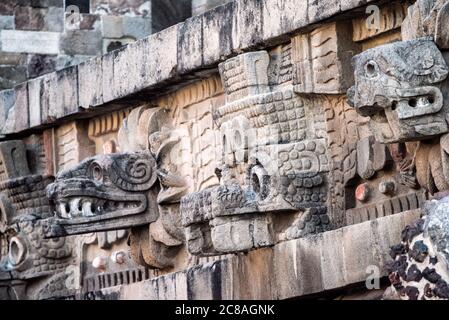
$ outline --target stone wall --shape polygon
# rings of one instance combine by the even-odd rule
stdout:
[[[37,77],[47,73],[65,68],[116,49],[184,20],[191,15],[191,5],[189,1],[150,1],[144,0],[122,1],[67,0],[41,1],[25,1],[5,0],[0,6],[0,89],[8,89],[28,79]]]
[[[404,31],[415,10],[427,10],[428,6],[413,6],[414,1],[358,1],[234,0],[217,7],[215,1],[193,2],[194,16],[133,43],[62,70],[43,75],[0,92],[0,277],[0,295],[7,298],[222,299],[280,299],[310,297],[331,297],[330,291],[349,296],[350,288],[361,288],[361,292],[380,299],[379,291],[371,292],[366,286],[367,270],[378,270],[378,277],[391,279],[390,296],[397,298],[446,298],[447,272],[440,246],[431,244],[444,233],[439,228],[440,214],[430,228],[418,221],[429,198],[439,199],[447,188],[446,116],[433,116],[446,111],[444,81],[449,72],[445,62],[446,35],[440,27],[417,29],[415,39],[434,31],[436,39],[403,41],[413,33]],[[112,25],[110,39],[121,39],[124,35],[125,16],[110,16],[122,7],[97,1],[95,13]],[[367,5],[376,5],[375,29],[368,22]],[[444,25],[445,7],[435,4],[439,19],[434,25]],[[156,7],[162,8],[172,2],[161,2]],[[432,58],[422,61],[417,58],[421,55]],[[425,230],[432,229],[430,239]]]

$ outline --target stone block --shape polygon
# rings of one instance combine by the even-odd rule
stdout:
[[[287,0],[268,0],[264,1],[263,12],[263,37],[266,41],[274,37],[294,31],[308,24],[308,8],[307,1]]]
[[[43,78],[37,78],[28,81],[28,95],[30,115],[30,127],[35,127],[41,125],[42,121],[42,112],[41,97],[43,85]]]
[[[175,273],[172,273],[166,276],[143,282],[139,282],[120,287],[120,297],[124,300],[187,300],[187,278],[185,272],[179,272]]]
[[[10,134],[18,132],[25,130],[29,128],[29,117],[28,98],[27,83],[23,83],[13,88],[14,93],[13,98],[13,104],[9,109],[3,129],[1,134]],[[8,96],[8,100],[6,103],[11,103],[10,96]],[[5,106],[6,108],[9,106]]]
[[[322,291],[323,289],[322,275],[319,271],[321,268],[321,249],[320,238],[314,237],[310,237],[282,243],[274,247],[274,253],[273,257],[274,265],[273,275],[275,275],[276,282],[275,287],[277,291],[277,299],[286,299]]]
[[[31,53],[42,54],[59,54],[59,40],[60,34],[56,32],[39,32],[29,31],[7,30],[0,30],[0,37],[2,45],[2,50],[6,52]]]
[[[223,260],[204,265],[191,268],[186,272],[187,280],[187,300],[219,300],[223,299],[223,289],[227,280],[226,274],[229,274],[230,270],[228,267],[229,261],[227,260]]]
[[[259,51],[257,52],[252,52],[239,55],[224,62],[219,65],[219,70],[226,95],[226,99],[228,103],[254,95],[269,93],[268,68],[270,59],[268,53],[265,51]]]
[[[102,83],[103,102],[105,103],[114,100],[114,60],[117,54],[117,50],[109,53],[102,56],[102,62],[101,66],[102,70],[102,80],[101,85]]]
[[[377,260],[376,257],[379,252],[379,247],[372,245],[376,244],[377,238],[372,230],[371,222],[359,223],[356,227],[350,228],[343,228],[343,235],[344,259],[344,268],[348,282],[353,283],[365,278],[368,276],[366,272],[368,266],[374,265],[379,267],[381,261]],[[388,249],[386,253],[388,254]]]
[[[152,23],[151,19],[147,18],[137,17],[132,17],[124,16],[122,23],[122,30],[123,36],[127,37],[131,37],[136,40],[144,38],[148,36],[152,33]]]
[[[12,1],[3,1],[1,2],[0,3],[0,15],[4,16],[7,15],[13,16],[14,14],[14,10],[17,4]]]
[[[30,171],[26,159],[26,151],[25,144],[20,140],[10,140],[12,141],[0,142],[0,181],[17,178],[25,176],[30,175]]]
[[[15,20],[14,16],[0,16],[0,30],[10,30],[15,29]]]
[[[65,12],[63,8],[61,7],[49,7],[44,17],[44,21],[45,25],[44,27],[44,31],[61,32],[65,31],[64,30],[64,21]]]
[[[70,30],[65,33],[61,38],[61,52],[68,55],[91,55],[93,56],[102,54],[102,35],[100,31],[84,30]]]
[[[56,56],[52,55],[29,55],[27,64],[28,74],[28,78],[34,78],[39,76],[45,74],[52,72],[56,70]]]
[[[95,106],[103,104],[103,86],[102,57],[97,57],[90,60],[84,62],[78,65],[79,93],[79,106],[86,109],[92,106]]]
[[[353,9],[361,6],[368,5],[371,3],[374,3],[378,1],[374,0],[341,0],[341,11],[345,11]]]
[[[264,1],[244,0],[235,0],[235,13],[232,26],[232,38],[233,50],[238,52],[249,49],[262,42],[263,40],[263,13]]]
[[[15,21],[15,26],[17,30],[43,31],[47,31],[45,27],[45,18],[48,13],[48,9],[35,8],[28,6],[17,6],[14,11]]]
[[[317,22],[328,18],[339,13],[340,9],[341,0],[308,0],[308,9],[309,23]]]
[[[203,34],[207,35],[203,40],[203,60],[204,65],[213,64],[231,55],[232,51],[232,29],[233,17],[235,13],[235,5],[233,1],[223,6],[220,6],[203,14]]]
[[[265,300],[277,299],[277,287],[275,271],[274,267],[276,259],[272,248],[266,248],[255,251],[251,251],[246,255],[235,256],[229,259],[229,270],[222,268],[222,278],[228,281],[221,282],[226,285],[222,287],[223,299],[250,300],[260,299]]]
[[[178,27],[178,73],[183,74],[190,72],[195,69],[203,67],[203,32],[201,31],[203,26],[203,18],[200,16],[196,16],[186,20],[186,21]]]
[[[18,84],[23,82],[26,81],[27,77],[27,68],[24,66],[7,65],[5,66],[0,66],[0,90],[3,89],[8,89],[13,87]]]
[[[3,128],[5,124],[9,114],[11,108],[13,107],[15,99],[15,93],[14,89],[10,89],[8,90],[4,90],[0,91],[0,133],[3,133]]]
[[[324,25],[307,34],[300,34],[292,39],[292,57],[294,68],[293,83],[295,86],[295,91],[299,93],[326,93],[330,94],[345,93],[352,83],[354,78],[351,66],[351,60],[353,55],[360,51],[360,47],[352,41],[352,24],[345,22],[337,22]]]
[[[80,14],[80,18],[79,27],[80,30],[100,30],[101,22],[101,16],[103,15],[95,14]]]
[[[6,53],[2,52],[0,55],[0,65],[6,65],[15,66],[19,65],[26,64],[27,60],[27,54],[13,53]]]
[[[95,13],[110,14],[118,16],[118,15],[122,15],[122,16],[126,14],[130,16],[150,16],[152,11],[151,0],[127,0],[125,6],[122,1],[106,1],[106,6],[104,0],[90,0],[90,12]]]
[[[237,217],[227,217],[215,218],[212,222],[213,226],[212,227],[211,236],[214,247],[218,252],[227,253],[250,250],[250,249],[264,247],[274,244],[270,230],[270,219],[264,216],[260,216],[245,218],[239,216]]]
[[[73,66],[59,71],[50,75],[50,87],[47,88],[49,96],[48,113],[48,119],[59,119],[74,113],[78,112],[78,91],[77,66]]]
[[[210,10],[218,6],[220,6],[229,2],[231,2],[231,0],[192,0],[192,15],[198,15]]]
[[[116,99],[145,89],[159,83],[172,77],[176,74],[177,60],[177,38],[178,26],[174,26],[163,31],[131,44],[124,48],[111,53],[103,62],[104,65],[106,60],[113,59],[113,93],[109,95]],[[104,70],[103,75],[103,79],[107,81],[105,72],[110,72]],[[107,92],[104,96],[108,96]]]
[[[106,15],[102,15],[101,17],[102,27],[102,33],[103,37],[108,38],[119,38],[123,37],[123,17],[119,16]]]
[[[341,229],[330,232],[326,232],[316,237],[320,237],[321,251],[321,275],[323,283],[324,290],[342,287],[347,283],[346,271],[344,262],[343,239],[343,231]]]

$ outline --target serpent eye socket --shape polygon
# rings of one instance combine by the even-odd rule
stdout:
[[[365,73],[368,78],[374,78],[378,76],[379,74],[379,67],[377,63],[375,61],[371,60],[367,62],[365,66]]]
[[[103,170],[101,166],[97,163],[94,162],[90,167],[90,174],[92,178],[96,181],[103,181]]]
[[[14,266],[18,266],[20,264],[25,260],[26,254],[26,246],[24,242],[18,237],[13,237],[10,239],[9,246],[9,259],[10,263]]]

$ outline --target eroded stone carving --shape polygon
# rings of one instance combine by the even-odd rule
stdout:
[[[387,45],[368,50],[354,58],[356,85],[348,93],[350,101],[362,115],[371,117],[370,124],[377,140],[382,143],[394,143],[420,139],[445,133],[449,130],[445,118],[448,107],[445,103],[441,83],[448,77],[449,69],[441,53],[433,42],[428,40],[412,40]]]
[[[330,222],[327,212],[326,204],[328,193],[326,177],[329,167],[324,130],[313,130],[325,119],[308,115],[311,105],[310,101],[297,95],[289,88],[274,92],[270,90],[268,76],[269,60],[266,52],[262,51],[241,55],[227,61],[219,66],[224,85],[227,103],[216,111],[215,118],[219,126],[221,153],[217,167],[217,173],[220,178],[220,185],[190,194],[181,200],[181,210],[186,231],[187,245],[190,252],[196,255],[213,255],[247,250],[271,245],[277,242],[277,236],[288,239],[330,228]],[[273,230],[277,214],[284,212],[294,213],[301,211],[291,226],[278,236]]]
[[[0,286],[9,289],[8,299],[47,299],[58,296],[69,296],[77,289],[76,283],[69,283],[74,276],[73,272],[70,268],[75,262],[72,238],[43,239],[49,227],[43,219],[50,217],[51,213],[49,202],[46,196],[46,187],[54,180],[51,176],[31,175],[28,167],[25,144],[21,141],[0,142],[0,151],[2,178],[0,184],[0,236],[2,244],[2,252],[0,263]]]
[[[348,91],[349,100],[361,115],[370,116],[369,121],[378,142],[390,144],[389,149],[405,183],[412,187],[417,183],[431,194],[449,190],[447,149],[448,125],[448,92],[447,79],[449,71],[444,50],[447,46],[444,33],[447,25],[448,1],[418,1],[408,9],[408,16],[404,22],[402,30],[404,41],[381,46],[364,52],[354,58],[355,76],[355,86]],[[391,287],[386,294],[387,299],[448,299],[448,270],[444,246],[447,236],[446,223],[446,199],[428,203],[424,218],[404,230],[401,244],[392,248],[392,256],[395,260],[389,268]]]
[[[145,224],[157,220],[157,210],[154,204],[156,195],[149,190],[155,185],[157,177],[155,159],[148,153],[120,154],[102,155],[87,159],[72,169],[59,173],[56,178],[55,183],[48,187],[48,197],[54,203],[57,214],[59,228],[55,227],[48,236],[59,236],[97,231],[105,231],[122,227]]]

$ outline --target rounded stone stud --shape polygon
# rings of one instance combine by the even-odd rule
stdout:
[[[119,264],[123,264],[125,261],[126,257],[126,253],[122,251],[116,251],[111,254],[111,260],[115,263]]]
[[[98,256],[93,260],[92,265],[95,269],[103,271],[106,269],[107,261],[107,259],[101,256]]]
[[[385,180],[387,181],[382,181],[379,185],[379,192],[381,192],[383,194],[392,194],[395,192],[396,188],[396,182],[392,180]]]
[[[370,191],[370,187],[369,187],[368,183],[363,183],[358,186],[355,191],[355,198],[361,202],[365,202],[368,200]]]

